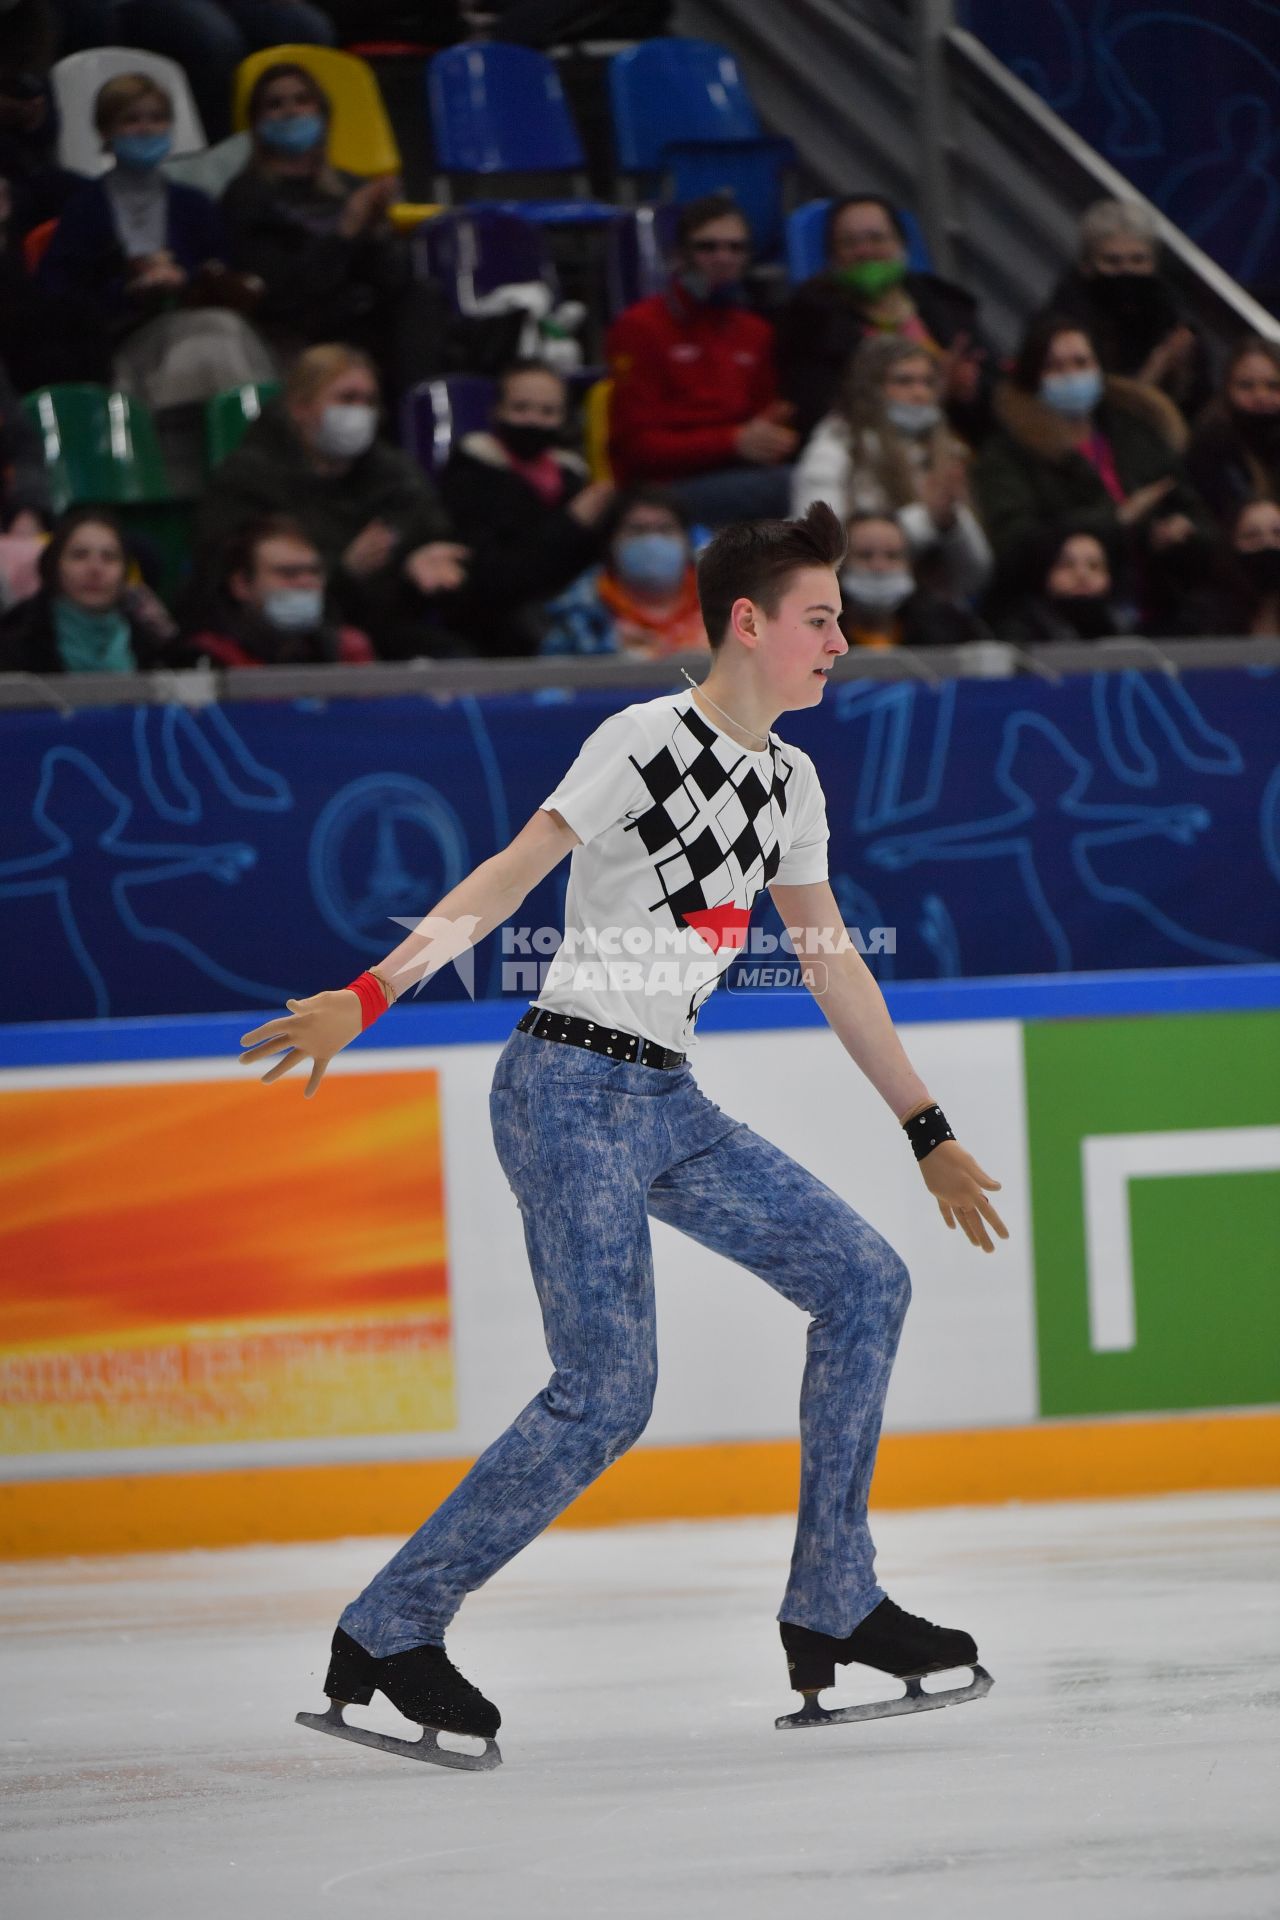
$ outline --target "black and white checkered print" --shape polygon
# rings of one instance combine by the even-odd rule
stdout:
[[[787,809],[787,788],[795,768],[770,740],[770,770],[761,770],[757,756],[718,757],[733,745],[713,730],[691,706],[679,715],[671,741],[644,764],[634,760],[652,803],[628,823],[650,855],[662,890],[650,911],[668,907],[679,926],[691,914],[730,904],[749,909],[779,866],[778,819]]]

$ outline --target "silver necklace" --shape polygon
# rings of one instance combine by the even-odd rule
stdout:
[[[699,693],[709,706],[734,726],[760,740],[767,748],[770,737],[746,726],[728,713],[706,694],[700,683],[696,682],[686,669],[680,668],[682,676],[693,690]]]

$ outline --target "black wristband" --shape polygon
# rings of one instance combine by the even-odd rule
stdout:
[[[939,1144],[946,1140],[954,1140],[954,1135],[940,1107],[934,1104],[904,1123],[904,1128],[917,1161],[921,1161]]]

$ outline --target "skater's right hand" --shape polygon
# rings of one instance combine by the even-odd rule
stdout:
[[[284,1054],[261,1078],[264,1085],[274,1081],[309,1059],[313,1063],[305,1094],[308,1099],[317,1092],[330,1060],[362,1031],[362,1008],[356,993],[345,989],[322,992],[305,999],[287,1000],[288,1017],[274,1019],[242,1036],[240,1062],[247,1065],[258,1064],[275,1054]]]

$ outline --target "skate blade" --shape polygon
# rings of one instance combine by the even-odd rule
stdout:
[[[969,1685],[930,1693],[924,1690],[919,1677],[905,1680],[906,1693],[895,1699],[827,1710],[820,1705],[816,1694],[809,1697],[801,1711],[775,1719],[777,1730],[789,1730],[875,1720],[913,1714],[981,1699],[991,1690],[993,1679],[983,1667],[976,1665],[972,1669],[973,1679]]]
[[[484,1738],[484,1751],[479,1754],[470,1754],[439,1746],[438,1730],[425,1726],[418,1740],[403,1739],[347,1724],[343,1716],[343,1703],[333,1701],[325,1714],[298,1712],[295,1723],[313,1730],[402,1757],[452,1769],[479,1772],[493,1770],[502,1764],[502,1756],[493,1738]]]

